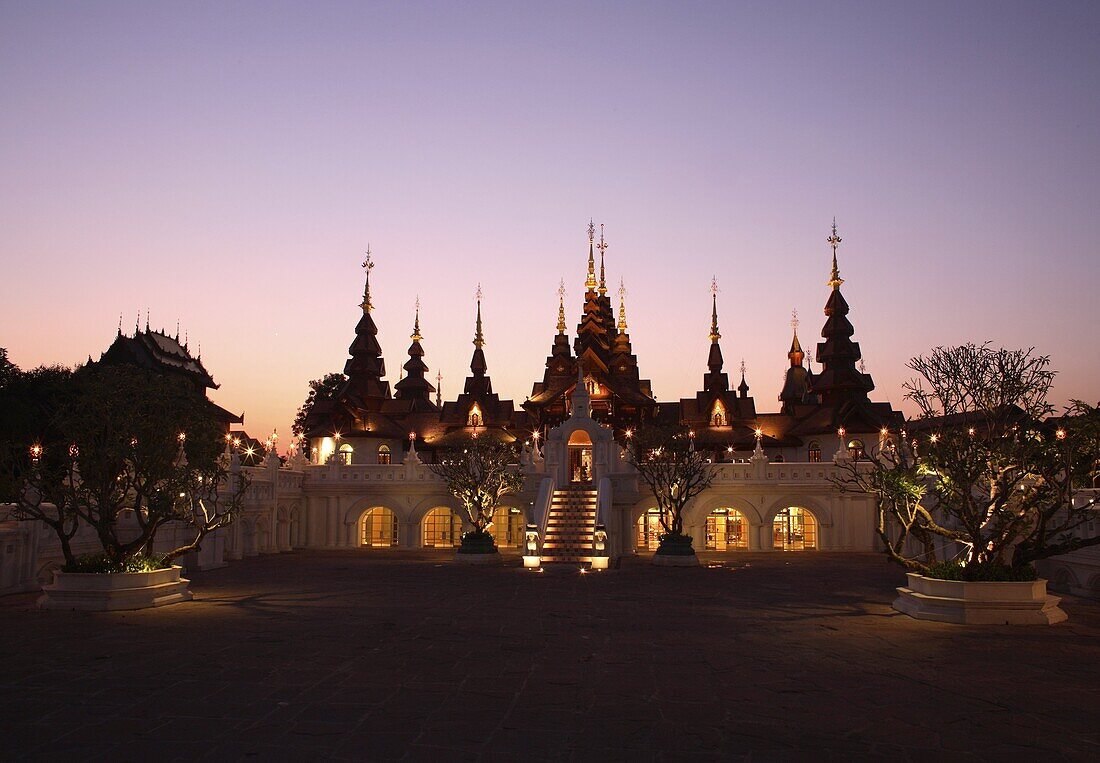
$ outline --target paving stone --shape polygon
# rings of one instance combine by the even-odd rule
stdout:
[[[5,758],[153,759],[534,760],[770,760],[1095,758],[1100,745],[1095,723],[1100,681],[1100,603],[1065,597],[1069,621],[1054,627],[972,627],[918,622],[894,612],[889,605],[903,574],[873,554],[702,554],[707,566],[692,570],[655,569],[642,558],[625,560],[619,569],[583,577],[567,567],[537,576],[512,565],[485,571],[456,566],[439,553],[347,551],[299,552],[252,559],[192,576],[195,602],[131,613],[38,612],[27,594],[0,598],[0,628],[8,648],[0,652],[0,726]]]

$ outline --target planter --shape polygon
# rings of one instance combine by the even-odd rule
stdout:
[[[674,566],[678,567],[699,566],[699,561],[692,547],[693,537],[685,535],[667,536],[662,539],[652,559],[652,564],[659,566]]]
[[[133,573],[55,573],[53,582],[42,587],[43,595],[38,599],[37,606],[43,609],[97,611],[130,610],[164,606],[190,600],[194,597],[188,588],[189,581],[181,577],[182,567],[174,566],[166,569]]]
[[[918,619],[963,624],[1052,624],[1066,620],[1068,615],[1058,606],[1060,598],[1047,594],[1047,580],[1016,582],[976,582],[945,580],[930,578],[914,573],[907,573],[908,585],[897,589],[899,595],[892,608]]]

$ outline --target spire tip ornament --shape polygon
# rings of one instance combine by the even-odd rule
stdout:
[[[363,301],[360,306],[366,313],[372,311],[374,307],[371,300],[369,281],[370,273],[376,265],[373,261],[370,245],[368,242],[365,259],[361,266],[365,271],[365,281]]]
[[[721,336],[718,325],[716,302],[716,297],[719,290],[716,277],[715,275],[712,279],[710,290],[712,295],[712,315],[710,333],[710,338],[713,343],[717,343]]]
[[[826,239],[827,243],[831,246],[833,251],[832,262],[832,267],[830,279],[827,283],[833,290],[837,290],[844,283],[844,279],[840,278],[837,259],[837,249],[842,240],[837,234],[837,229],[835,217],[834,216],[832,227],[832,235]]]
[[[620,332],[625,332],[628,327],[626,317],[625,301],[626,291],[623,279],[621,277],[618,292],[620,300],[619,313],[619,318],[617,328]]]
[[[593,222],[590,218],[588,229],[588,235],[590,246],[587,275],[585,286],[588,291],[595,291],[598,286],[595,275],[594,248],[595,227]]]
[[[565,319],[564,302],[564,298],[566,291],[564,281],[562,278],[559,283],[558,293],[559,299],[559,306],[557,328],[559,334],[564,334],[567,328]]]
[[[420,332],[419,316],[420,306],[420,300],[418,295],[415,302],[415,317],[413,333],[409,337],[416,342],[422,341],[423,337]]]
[[[600,243],[596,246],[600,251],[600,268],[599,291],[600,295],[605,295],[607,292],[605,274],[605,266],[604,259],[605,251],[608,246],[605,240],[604,233],[604,223],[600,224]]]
[[[481,285],[479,282],[476,292],[477,310],[475,336],[473,343],[477,348],[482,348],[485,344],[483,333],[481,311],[481,301],[483,294]]]

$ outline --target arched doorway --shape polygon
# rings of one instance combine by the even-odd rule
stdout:
[[[568,441],[569,467],[569,478],[572,483],[590,483],[593,479],[593,442],[586,431],[580,429],[572,433]]]
[[[454,547],[461,544],[461,519],[447,507],[438,507],[428,512],[422,522],[422,543],[425,548]]]
[[[489,529],[494,538],[497,547],[502,548],[522,546],[525,539],[525,525],[523,515],[519,508],[499,507],[493,513],[493,521]]]
[[[818,522],[811,512],[801,507],[787,507],[777,513],[773,521],[773,548],[784,550],[803,550],[816,549],[818,544]]]
[[[374,507],[365,511],[362,515],[359,522],[359,534],[360,546],[369,547],[389,547],[398,545],[398,529],[397,518],[393,511],[383,507]]]
[[[660,542],[660,535],[665,532],[660,521],[660,510],[656,508],[651,508],[640,516],[637,523],[636,549],[656,551]]]
[[[748,543],[749,525],[743,514],[738,510],[731,508],[717,508],[707,516],[705,549],[710,550],[722,551],[731,550],[745,550],[749,547]]]

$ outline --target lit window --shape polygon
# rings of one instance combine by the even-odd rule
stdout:
[[[338,452],[338,458],[341,464],[348,466],[352,464],[353,448],[350,444],[346,444],[341,445]]]
[[[812,463],[817,463],[821,461],[822,453],[820,444],[816,441],[811,441],[808,448],[808,460]]]
[[[391,453],[390,449],[387,445],[383,444],[378,447],[377,454],[377,463],[383,465],[387,465],[391,464]]]
[[[865,450],[862,440],[856,439],[850,440],[847,447],[850,457],[856,460],[861,459],[865,457]]]
[[[461,545],[461,519],[447,507],[438,507],[430,511],[424,518],[422,524],[422,543],[424,547],[453,547]]]
[[[396,515],[390,510],[383,507],[375,507],[364,512],[360,520],[360,545],[367,547],[389,547],[398,545],[398,528]]]
[[[715,510],[707,517],[706,538],[705,549],[722,551],[748,548],[748,536],[749,526],[743,514],[736,509],[728,508],[720,508]]]
[[[773,548],[787,550],[804,550],[817,548],[817,520],[809,511],[800,507],[789,507],[780,511],[773,520]]]

